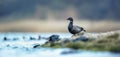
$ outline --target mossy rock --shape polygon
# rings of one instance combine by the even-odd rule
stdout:
[[[119,37],[120,34],[118,33],[114,33],[114,34],[104,37],[105,38],[96,39],[92,40],[94,39],[91,40],[91,38],[87,40],[89,41],[83,42],[85,41],[79,41],[75,42],[73,41],[69,41],[66,42],[64,41],[52,43],[54,44],[52,46],[51,43],[43,44],[42,47],[46,47],[59,48],[66,48],[79,49],[90,50],[94,50],[105,51],[109,51],[116,52],[120,51],[119,47],[120,49],[120,43],[119,45],[120,41],[120,35]]]
[[[67,47],[75,49],[79,49],[84,47],[82,45],[84,44],[81,42],[74,42],[76,43],[72,42],[71,43],[67,43],[66,46]]]
[[[119,33],[114,33],[114,34],[107,36],[107,38],[119,38]]]

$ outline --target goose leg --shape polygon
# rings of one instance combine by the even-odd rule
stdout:
[[[70,37],[73,39],[75,39],[79,37],[79,35],[77,34],[75,34]]]

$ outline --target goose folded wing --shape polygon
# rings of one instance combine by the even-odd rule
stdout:
[[[82,31],[82,27],[77,26],[73,26],[73,31],[78,32]]]

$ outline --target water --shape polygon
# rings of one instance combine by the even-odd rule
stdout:
[[[38,35],[39,36],[46,38],[47,38],[51,35],[56,34],[60,35],[60,38],[67,38],[71,36],[71,34],[65,33],[0,33],[0,57],[74,57],[72,56],[77,57],[120,57],[120,53],[116,53],[99,51],[95,52],[96,51],[90,51],[78,50],[74,50],[67,48],[61,48],[57,49],[53,48],[42,48],[44,47],[38,48],[33,48],[34,45],[38,44],[42,44],[46,42],[46,40],[44,39],[36,40],[38,39]],[[5,41],[3,41],[3,39],[4,37],[6,37],[9,39]],[[28,38],[32,37],[36,39],[35,40],[31,40]],[[15,39],[17,40],[12,40]]]

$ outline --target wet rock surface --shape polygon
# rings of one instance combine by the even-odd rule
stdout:
[[[3,41],[6,41],[11,40],[9,39],[6,37],[5,38],[4,36]]]
[[[40,44],[35,44],[33,47],[33,48],[37,48],[40,47]]]
[[[90,39],[84,36],[81,36],[75,39],[73,39],[73,42],[82,41],[86,42],[87,41]]]
[[[59,41],[60,40],[59,35],[52,35],[50,36],[48,41],[52,42]]]
[[[76,50],[71,49],[71,50],[61,52],[62,55],[71,54],[80,53],[78,52],[80,51]]]
[[[30,37],[30,40],[38,40],[36,38],[32,37]]]

